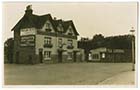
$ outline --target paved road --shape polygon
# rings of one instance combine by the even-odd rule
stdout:
[[[123,72],[130,71],[131,69],[131,64],[129,63],[66,63],[64,64],[46,64],[28,65],[23,65],[9,64],[5,64],[4,77],[6,86],[7,85],[96,85],[111,77],[118,74]]]

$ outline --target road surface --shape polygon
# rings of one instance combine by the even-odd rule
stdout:
[[[107,79],[124,72],[130,71],[131,69],[132,64],[130,63],[87,63],[83,62],[85,63],[70,63],[52,64],[41,64],[33,65],[7,64],[4,65],[5,68],[4,73],[4,80],[6,85],[97,85]],[[122,79],[124,79],[123,77]]]

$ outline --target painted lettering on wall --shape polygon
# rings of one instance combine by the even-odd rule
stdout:
[[[35,35],[36,32],[34,28],[27,28],[25,29],[21,29],[20,32],[20,36],[29,35]]]
[[[23,36],[21,37],[20,46],[35,46],[35,36],[31,35],[33,36]]]

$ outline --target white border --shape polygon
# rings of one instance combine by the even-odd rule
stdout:
[[[101,89],[108,89],[106,90],[111,89],[111,90],[113,89],[111,88],[116,89],[118,88],[113,88],[115,86],[102,86],[104,87],[100,86],[101,87],[97,86],[87,86],[89,85],[83,86],[81,85],[77,87],[77,85],[69,86],[55,86],[57,85],[53,86],[46,86],[46,88],[42,88],[41,87],[43,86],[37,86],[33,88],[31,88],[32,86],[31,87],[29,86],[28,88],[24,86],[17,86],[16,88],[10,87],[12,88],[3,88],[2,84],[3,74],[3,50],[2,35],[2,29],[3,31],[2,25],[3,27],[2,23],[3,25],[2,20],[3,22],[2,18],[2,14],[1,15],[0,13],[1,17],[0,15],[1,22],[0,23],[1,26],[0,35],[1,33],[0,38],[0,45],[1,43],[0,52],[0,58],[1,56],[0,62],[1,66],[0,64],[0,71],[1,69],[0,76],[0,89],[4,89],[9,90],[9,89],[11,90],[11,89],[15,90],[24,89],[28,90],[31,89],[29,90],[33,89],[38,90],[38,89],[45,90],[47,88],[48,89],[56,89],[60,90],[58,89],[62,90],[69,89],[69,90],[73,89],[77,90],[78,89],[94,89],[92,88]],[[130,2],[128,1],[135,2],[140,2],[137,0],[66,0],[68,1],[64,0],[40,0],[41,1],[37,0],[28,0],[29,3],[29,1],[34,2],[48,1],[51,2]],[[137,34],[138,35],[136,40],[137,42],[136,46],[137,48],[136,52],[138,53],[136,54],[137,60],[138,62],[136,66],[137,69],[140,68],[139,65],[140,61],[138,61],[139,59],[139,47],[138,49],[139,44],[139,40],[140,36],[139,37],[140,32],[138,31]],[[1,9],[0,10],[1,13],[2,13],[2,3],[6,1],[8,1],[9,3],[9,0],[2,0],[0,4]],[[128,88],[124,88],[124,86],[122,86],[118,89],[127,89],[127,90],[132,89],[132,88],[128,86]],[[11,3],[11,1],[17,1],[20,2],[18,1],[26,2],[23,0],[10,0]],[[138,88],[134,88],[136,89],[139,89],[140,83],[138,82]],[[139,31],[139,23],[138,24],[138,29]],[[139,81],[140,81],[139,77],[138,80],[135,81]],[[139,18],[138,17],[138,22],[139,22]],[[139,71],[138,74],[139,76]]]

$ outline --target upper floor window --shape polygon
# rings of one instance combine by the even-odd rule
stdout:
[[[68,35],[73,35],[72,30],[70,27],[69,30]]]
[[[63,27],[60,23],[59,26],[57,28],[59,32],[63,32]]]
[[[51,29],[51,24],[47,22],[46,24],[46,28],[49,29]]]
[[[58,46],[61,47],[62,47],[62,38],[59,38],[58,42]]]
[[[68,40],[68,44],[67,48],[69,49],[73,49],[74,48],[73,43],[73,41],[72,40]]]
[[[48,32],[51,32],[51,24],[47,22],[46,24],[46,28],[44,29]]]
[[[72,46],[73,45],[73,41],[72,40],[68,40],[68,46]]]
[[[51,38],[49,37],[45,37],[44,40],[44,44],[51,44]]]
[[[44,47],[52,48],[50,47],[52,47],[51,38],[49,37],[44,37]]]

